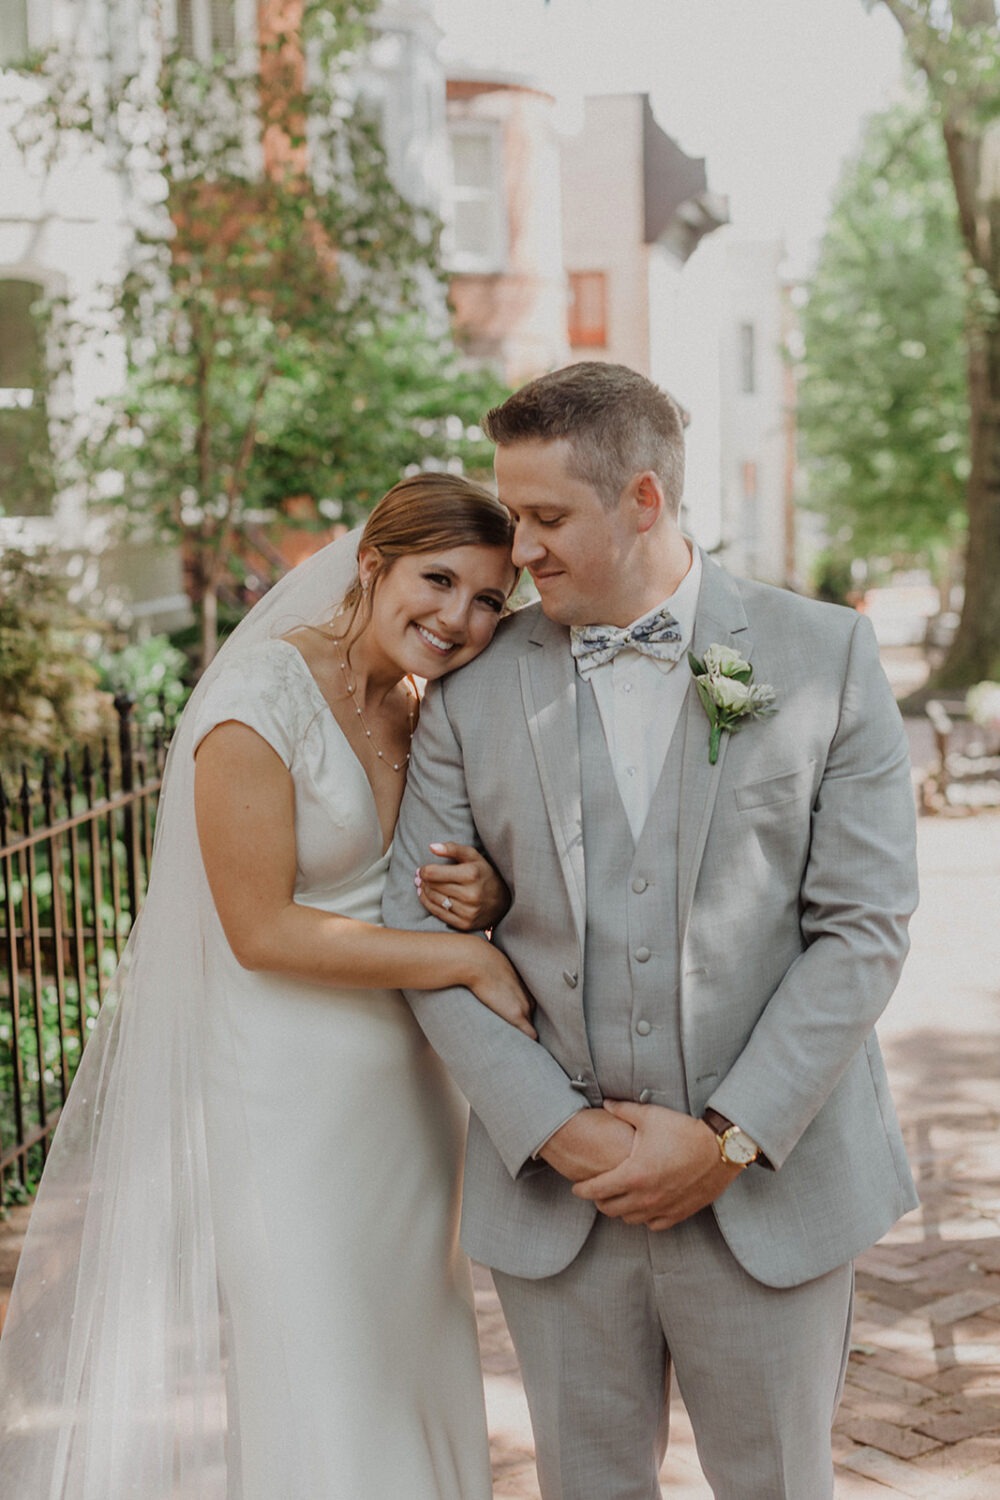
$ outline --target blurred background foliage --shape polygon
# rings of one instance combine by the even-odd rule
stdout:
[[[805,353],[798,370],[798,422],[808,481],[807,504],[825,516],[832,547],[825,560],[883,557],[900,566],[929,561],[939,581],[947,577],[966,530],[965,492],[970,470],[964,336],[966,297],[964,257],[941,135],[924,90],[915,84],[911,97],[869,120],[858,152],[841,179],[800,321]]]

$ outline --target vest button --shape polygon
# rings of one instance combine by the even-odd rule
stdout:
[[[637,962],[642,963],[646,963],[651,957],[651,950],[647,947],[641,946],[635,950],[634,956]]]
[[[578,983],[578,975],[568,970],[564,970],[562,976],[565,982],[571,989],[576,987]]]
[[[648,881],[641,877],[637,877],[631,881],[631,889],[636,894],[642,894],[648,889]]]
[[[641,1104],[648,1104],[652,1098],[652,1090],[645,1088],[639,1093],[638,1102]]]
[[[638,1021],[635,1028],[637,1033],[642,1036],[648,1036],[652,1029],[651,1024],[648,1020],[644,1019]]]

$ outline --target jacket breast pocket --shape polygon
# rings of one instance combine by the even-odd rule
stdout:
[[[743,811],[795,801],[812,793],[814,762],[809,763],[793,770],[773,775],[755,782],[736,787],[734,791],[737,807]]]

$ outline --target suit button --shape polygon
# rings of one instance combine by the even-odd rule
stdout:
[[[634,956],[637,962],[641,963],[645,963],[651,958],[651,950],[647,947],[641,946],[635,950]]]
[[[638,1102],[641,1104],[648,1104],[652,1097],[652,1091],[646,1087],[640,1092]]]
[[[577,987],[578,981],[578,974],[565,969],[562,976],[565,982],[571,989]]]
[[[651,1024],[648,1020],[644,1019],[638,1021],[635,1028],[637,1033],[642,1036],[648,1036],[652,1029]]]
[[[641,877],[637,877],[631,881],[631,889],[636,894],[642,894],[648,889],[648,881]]]

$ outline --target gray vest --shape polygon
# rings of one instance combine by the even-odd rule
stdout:
[[[577,696],[582,785],[583,838],[587,893],[587,914],[583,998],[590,1048],[601,1093],[606,1097],[661,1104],[685,1113],[689,1109],[680,1045],[677,865],[680,767],[687,707],[681,713],[640,838],[635,842],[617,786],[597,702],[590,684],[579,682]]]

